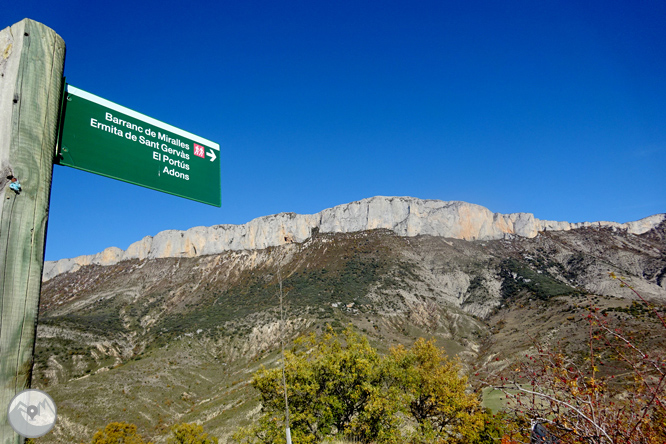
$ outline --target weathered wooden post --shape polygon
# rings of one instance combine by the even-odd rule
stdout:
[[[65,42],[53,30],[32,20],[26,19],[0,31],[0,444],[22,443],[23,439],[13,431],[7,420],[8,405],[15,394],[29,387],[31,375],[44,254],[53,161],[56,144],[65,52]],[[23,190],[19,195],[9,188],[8,175],[17,177]]]

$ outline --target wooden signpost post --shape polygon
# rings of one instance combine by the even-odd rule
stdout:
[[[26,19],[0,31],[0,444],[16,444],[24,441],[10,426],[7,419],[7,409],[12,398],[30,384],[43,263],[53,163],[56,146],[65,52],[65,42],[53,30],[32,20]],[[9,175],[17,177],[23,191],[18,194],[9,188]]]
[[[65,49],[64,40],[49,28],[28,18],[0,31],[0,444],[16,444],[24,442],[8,423],[8,407],[13,397],[30,386],[43,264],[53,165],[55,160],[61,164],[216,206],[221,206],[219,144],[208,140],[71,86],[65,91],[63,76]],[[10,189],[11,177],[17,178],[22,190]],[[61,138],[60,152],[56,152],[59,134]]]

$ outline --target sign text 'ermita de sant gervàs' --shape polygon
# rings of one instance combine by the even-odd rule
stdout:
[[[221,206],[219,145],[213,142],[134,111],[67,84],[65,94],[58,161],[57,163],[216,206]]]

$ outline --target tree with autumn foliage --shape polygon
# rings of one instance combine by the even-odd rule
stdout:
[[[666,443],[666,358],[663,345],[666,334],[666,322],[663,315],[622,279],[611,273],[612,278],[618,279],[622,287],[628,288],[641,302],[646,310],[656,321],[657,328],[650,333],[663,347],[649,352],[643,348],[641,339],[617,326],[599,308],[591,308],[585,316],[588,326],[588,340],[584,361],[568,355],[558,348],[536,342],[534,352],[527,355],[524,360],[498,375],[494,385],[504,391],[509,401],[509,408],[518,420],[542,423],[561,444],[661,444]],[[523,442],[530,437],[528,432],[515,435]]]
[[[99,429],[94,435],[90,444],[151,444],[153,443],[145,441],[138,433],[136,425],[123,422],[112,422],[103,429]]]
[[[218,438],[211,436],[204,432],[202,426],[194,423],[179,423],[171,427],[172,436],[167,440],[167,444],[218,444]]]
[[[384,358],[370,345],[367,339],[349,327],[339,335],[330,329],[319,338],[314,335],[298,340],[294,350],[285,353],[285,367],[291,431],[294,443],[318,443],[329,437],[349,437],[364,443],[468,443],[479,442],[485,423],[486,414],[475,395],[468,393],[467,379],[460,375],[460,364],[456,361],[449,361],[443,352],[435,346],[434,341],[418,340],[411,348],[395,347]],[[281,369],[259,369],[254,376],[252,384],[261,394],[263,415],[254,427],[240,429],[232,438],[238,443],[285,443],[284,394]]]
[[[415,443],[448,443],[463,442],[470,443],[479,438],[479,432],[484,426],[484,417],[477,395],[467,392],[467,378],[461,375],[460,362],[448,360],[444,352],[435,345],[434,340],[427,341],[420,337],[410,349],[399,346],[392,349],[388,358],[388,377],[397,378],[399,388],[403,395],[403,401],[411,416],[418,424],[409,441]]]

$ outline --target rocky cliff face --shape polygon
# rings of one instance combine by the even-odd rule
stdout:
[[[284,328],[287,346],[298,336],[351,324],[384,351],[397,344],[410,345],[419,337],[432,338],[450,354],[459,356],[468,368],[490,362],[502,365],[522,356],[535,339],[564,343],[574,356],[583,356],[590,329],[585,317],[593,307],[646,340],[648,353],[664,349],[661,321],[632,292],[608,275],[615,273],[664,314],[666,299],[666,220],[643,234],[634,234],[664,217],[658,216],[633,224],[593,224],[589,227],[540,222],[527,215],[494,215],[483,208],[466,204],[399,198],[375,198],[327,210],[317,215],[301,216],[284,214],[262,218],[241,226],[198,228],[182,232],[165,232],[132,245],[127,251],[112,248],[97,256],[97,260],[120,261],[110,266],[90,265],[51,278],[42,284],[32,387],[47,390],[59,406],[55,430],[43,438],[45,443],[90,442],[93,433],[114,418],[133,422],[157,444],[166,443],[170,423],[197,422],[223,443],[238,426],[256,420],[260,399],[248,381],[259,366],[276,366],[280,347],[280,328]],[[284,288],[286,322],[280,326],[281,312],[277,295],[280,287]],[[453,239],[454,233],[460,238],[495,236],[507,238],[484,240]],[[413,233],[439,233],[446,229],[447,237]],[[270,243],[285,244],[272,248],[257,248]],[[227,248],[222,253],[207,254],[216,248]],[[379,228],[345,233],[333,231]],[[400,218],[394,214],[408,206]],[[532,238],[528,228],[538,231]]]
[[[285,213],[257,218],[243,225],[218,225],[210,227],[195,227],[185,231],[167,230],[133,243],[126,251],[113,246],[97,254],[46,262],[44,268],[43,279],[48,280],[59,274],[76,270],[85,265],[112,265],[124,260],[175,257],[191,257],[221,253],[227,251],[254,250],[296,242],[302,242],[309,238],[314,230],[324,233],[348,233],[376,229],[388,229],[401,236],[429,235],[466,240],[488,240],[505,238],[514,235],[526,238],[533,238],[541,231],[564,231],[585,227],[610,227],[627,231],[633,234],[642,234],[654,228],[666,219],[666,213],[623,224],[612,222],[575,223],[539,220],[529,213],[499,214],[478,205],[457,201],[426,200],[409,197],[389,197],[377,196],[323,210],[315,215],[301,215],[293,213]]]

